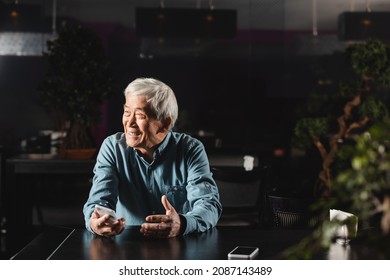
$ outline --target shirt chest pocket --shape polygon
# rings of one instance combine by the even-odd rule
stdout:
[[[174,208],[178,210],[182,208],[187,200],[187,195],[186,186],[181,186],[177,185],[179,186],[166,186],[167,190],[167,196],[168,200],[172,205]]]

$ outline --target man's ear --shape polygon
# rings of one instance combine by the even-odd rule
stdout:
[[[170,128],[172,121],[173,120],[169,117],[167,118],[162,121],[162,126],[163,124],[162,128],[163,130],[168,131]]]

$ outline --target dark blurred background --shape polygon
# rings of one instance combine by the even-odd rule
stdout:
[[[26,145],[42,133],[56,129],[51,117],[43,108],[39,100],[41,94],[36,87],[43,78],[46,62],[42,54],[46,49],[46,41],[52,37],[58,27],[66,21],[77,22],[94,31],[100,37],[110,61],[117,92],[102,105],[102,119],[95,131],[95,139],[98,146],[107,135],[122,130],[121,118],[123,101],[123,91],[129,82],[138,77],[153,77],[161,80],[171,86],[176,94],[180,109],[177,130],[196,136],[203,141],[209,154],[220,151],[244,154],[254,154],[259,161],[275,160],[283,161],[301,154],[291,147],[292,130],[301,105],[314,86],[319,83],[332,83],[331,77],[338,64],[336,54],[341,52],[356,39],[339,26],[339,17],[343,12],[390,11],[390,4],[387,0],[365,1],[313,0],[168,0],[164,1],[150,0],[53,0],[29,0],[11,1],[1,0],[0,6],[0,144],[3,163],[0,168],[5,170],[5,158],[25,151]],[[180,34],[180,24],[173,25],[170,36],[149,37],[153,27],[140,30],[136,23],[136,8],[156,8],[160,7],[183,9],[177,13],[178,18],[184,11],[201,9],[228,10],[233,12],[233,17],[219,18],[224,23],[210,36],[195,35],[183,38]],[[90,176],[68,177],[60,179],[46,178],[47,183],[40,185],[41,202],[49,209],[55,209],[60,204],[63,210],[62,224],[82,224],[81,207],[87,196],[90,184]],[[21,5],[16,29],[12,27],[14,23],[7,13],[11,4]],[[332,71],[328,72],[316,67],[319,61],[327,63]],[[46,221],[57,221],[51,210],[46,213]],[[5,180],[3,171],[0,182]],[[76,208],[65,208],[77,204]]]
[[[19,25],[22,32],[40,34],[36,31],[43,30],[43,35],[28,39],[28,35],[19,38],[0,35],[0,144],[7,147],[19,146],[21,140],[37,135],[39,131],[53,129],[53,123],[37,101],[41,93],[37,90],[37,84],[43,77],[45,61],[41,54],[46,48],[46,40],[52,29],[54,16],[58,27],[63,20],[78,21],[98,34],[112,63],[112,68],[118,90],[103,107],[104,115],[97,136],[99,141],[105,136],[121,129],[122,91],[130,81],[137,77],[146,76],[158,78],[170,85],[176,93],[181,111],[178,129],[194,134],[198,133],[218,139],[219,145],[241,149],[269,149],[270,145],[289,145],[296,103],[306,96],[318,80],[312,64],[316,57],[343,50],[348,42],[338,39],[338,17],[341,13],[352,10],[363,11],[367,8],[363,1],[311,0],[298,0],[292,1],[280,0],[160,1],[154,0],[138,1],[115,0],[110,2],[95,0],[76,1],[22,0],[17,4],[38,7],[20,15],[31,15]],[[236,12],[236,29],[222,39],[217,36],[209,38],[149,38],[136,33],[136,7],[157,8],[161,6],[168,8],[207,9],[211,6],[216,10],[231,10]],[[390,10],[390,4],[385,1],[372,1],[370,8],[375,11]],[[14,2],[2,0],[1,7]],[[38,18],[30,16],[35,12]]]

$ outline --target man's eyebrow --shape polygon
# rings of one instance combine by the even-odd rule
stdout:
[[[137,107],[133,109],[136,111],[141,111],[146,112],[147,111],[147,107]],[[128,105],[124,104],[124,108],[130,108]]]

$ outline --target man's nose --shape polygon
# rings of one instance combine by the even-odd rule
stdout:
[[[136,125],[136,121],[135,114],[131,114],[128,119],[127,125],[130,126],[134,126]]]

